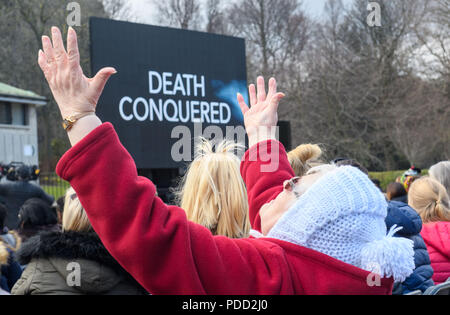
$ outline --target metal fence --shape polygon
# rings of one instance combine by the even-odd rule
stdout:
[[[70,184],[67,182],[63,180],[55,173],[41,173],[40,176],[39,181],[39,185],[49,194],[53,196],[57,199],[65,195],[66,192],[69,187],[70,189]]]

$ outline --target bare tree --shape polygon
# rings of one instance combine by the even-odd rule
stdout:
[[[392,169],[398,167],[400,161],[425,161],[424,156],[430,155],[439,141],[429,141],[429,131],[422,130],[421,137],[407,125],[402,122],[406,119],[409,123],[420,120],[425,129],[433,125],[428,123],[434,119],[444,121],[444,116],[438,117],[432,113],[442,111],[432,93],[421,93],[420,102],[412,102],[419,99],[417,95],[413,98],[418,89],[423,92],[432,86],[432,82],[423,82],[415,77],[414,69],[410,67],[411,51],[408,47],[414,47],[414,29],[423,22],[427,7],[427,1],[407,1],[401,0],[379,1],[382,8],[382,27],[370,27],[367,23],[367,1],[355,0],[352,7],[348,11],[343,8],[341,1],[330,0],[327,4],[326,9],[327,19],[317,25],[306,56],[304,80],[299,84],[297,102],[301,109],[296,117],[299,133],[302,138],[296,140],[326,143],[330,157],[345,156],[356,158],[369,167],[375,169]],[[415,148],[419,142],[423,148],[419,155],[409,142],[404,139],[414,134]],[[442,139],[442,134],[433,131],[438,139]],[[419,115],[421,105],[423,114]],[[425,109],[429,105],[430,113]],[[417,110],[410,110],[411,106]]]
[[[416,27],[416,35],[421,46],[421,47],[414,52],[419,54],[419,58],[415,58],[424,75],[429,77],[431,75],[436,74],[443,77],[446,82],[450,82],[450,0],[432,0],[429,4],[429,9],[427,13],[425,23]],[[448,87],[450,93],[450,88]]]
[[[2,80],[9,84],[33,91],[50,99],[48,105],[38,109],[38,122],[40,157],[42,168],[49,171],[53,169],[59,157],[55,155],[52,145],[60,141],[68,146],[66,136],[57,123],[60,119],[58,110],[51,93],[37,64],[37,53],[41,46],[41,36],[49,33],[51,26],[56,25],[61,26],[64,36],[67,31],[66,19],[68,14],[67,4],[72,1],[49,0],[1,0],[0,5],[0,11],[2,15],[0,26],[0,33],[4,35],[0,36],[0,74]],[[82,18],[82,26],[76,27],[79,37],[79,42],[82,59],[81,63],[86,73],[90,73],[89,40],[88,19],[90,15],[104,16],[103,6],[99,1],[85,0],[78,0],[83,11]]]
[[[226,34],[227,32],[227,27],[228,25],[226,19],[225,13],[226,9],[225,10],[224,4],[222,0],[207,0],[205,5],[206,17],[205,29],[207,33]]]
[[[159,22],[164,25],[176,27],[183,29],[196,29],[201,19],[201,6],[199,0],[168,0],[166,1],[154,0],[157,10]]]
[[[232,34],[246,38],[248,46],[249,58],[249,70],[250,74],[260,73],[266,76],[283,73],[289,62],[293,60],[297,61],[308,39],[308,20],[301,8],[302,2],[298,0],[246,0],[234,4],[229,13],[229,17]]]
[[[131,5],[130,1],[126,0],[103,0],[103,3],[105,11],[109,18],[116,20],[131,21],[135,20],[131,11]]]
[[[405,78],[398,84],[406,84],[409,92],[402,96],[402,106],[392,108],[394,115],[390,130],[391,138],[398,148],[407,158],[413,165],[423,165],[427,167],[441,160],[447,160],[450,156],[450,148],[448,144],[450,141],[450,107],[448,103],[448,98],[441,92],[439,81],[430,82],[417,78]]]

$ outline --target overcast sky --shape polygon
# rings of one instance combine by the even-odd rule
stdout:
[[[134,10],[137,17],[140,22],[153,23],[155,18],[153,14],[152,15],[153,10],[152,9],[151,0],[129,0],[132,4]],[[327,0],[304,0],[304,7],[313,17],[317,17],[321,15],[323,11],[324,5]],[[353,2],[351,0],[343,0],[344,4]],[[155,0],[158,1],[166,1],[164,0]]]

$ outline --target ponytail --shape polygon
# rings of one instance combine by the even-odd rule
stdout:
[[[445,188],[437,181],[429,177],[423,177],[413,183],[410,189],[408,198],[409,200],[409,205],[417,211],[421,217],[424,223],[441,222],[450,222],[450,204],[449,197]]]

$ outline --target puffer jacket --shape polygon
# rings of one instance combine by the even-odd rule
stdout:
[[[450,222],[437,222],[433,223],[425,224],[422,231],[422,235],[428,248],[430,255],[432,266],[435,272],[433,279],[437,285],[446,282],[450,277]]]
[[[402,202],[394,201],[389,202],[388,215],[386,221],[388,231],[392,226],[396,225],[403,228],[396,236],[410,239],[414,242],[415,262],[416,269],[413,274],[402,283],[395,284],[393,294],[398,295],[407,294],[419,290],[423,292],[428,288],[434,285],[434,283],[432,279],[433,275],[430,258],[425,242],[420,234],[422,230],[422,220],[416,211],[406,204]]]
[[[22,248],[17,253],[17,257],[20,263],[27,266],[21,278],[12,289],[12,295],[141,295],[146,293],[120,266],[108,253],[95,233],[57,232],[48,232],[32,238],[23,244]],[[77,269],[80,273],[77,279]]]

